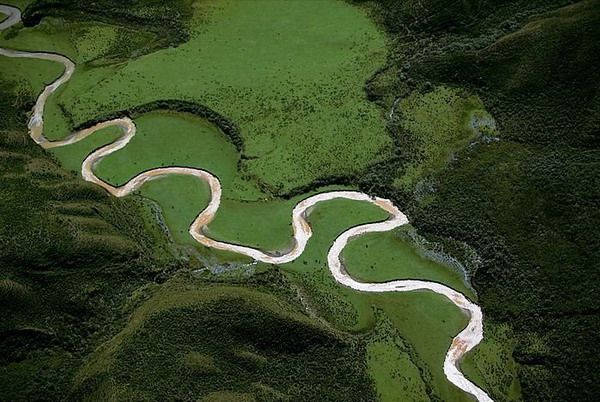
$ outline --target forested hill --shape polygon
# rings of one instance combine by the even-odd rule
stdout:
[[[475,247],[483,262],[473,276],[488,322],[503,322],[512,325],[518,343],[513,354],[520,365],[519,375],[525,401],[594,401],[600,394],[598,342],[600,287],[599,283],[600,195],[600,104],[597,68],[600,63],[600,1],[459,1],[433,0],[401,2],[382,0],[370,3],[373,14],[394,40],[394,50],[387,67],[377,74],[367,87],[370,97],[388,110],[396,105],[390,128],[398,146],[396,159],[386,164],[386,174],[369,174],[362,186],[393,197],[398,205],[410,205],[410,215],[419,229],[433,237],[462,240]],[[472,131],[470,139],[463,126],[452,131],[451,116],[464,116],[468,103],[455,102],[450,94],[479,97],[490,116],[473,118],[465,123]],[[429,131],[418,125],[418,111],[430,112]]]

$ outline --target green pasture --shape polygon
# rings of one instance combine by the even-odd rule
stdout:
[[[470,297],[474,297],[472,291],[465,285],[461,275],[450,268],[439,264],[419,254],[418,246],[402,238],[396,231],[380,233],[369,233],[351,241],[343,251],[343,259],[349,273],[358,280],[369,282],[382,282],[400,278],[405,279],[424,279],[444,283],[465,294]]]
[[[82,162],[92,151],[114,141],[123,134],[119,127],[108,127],[93,133],[95,134],[80,141],[65,147],[59,147],[50,149],[49,152],[53,154],[60,162],[64,168],[73,172],[80,174]]]
[[[112,185],[122,185],[141,172],[157,167],[172,166],[196,167],[204,169],[218,176],[226,188],[231,188],[236,174],[238,155],[233,145],[211,124],[202,119],[182,114],[176,114],[164,112],[153,112],[136,119],[137,133],[125,148],[108,156],[98,165],[97,174]]]
[[[218,130],[199,118],[178,113],[153,112],[136,119],[137,134],[126,147],[107,157],[97,165],[96,172],[99,177],[114,185],[122,185],[140,172],[159,166],[185,166],[206,169],[219,177],[223,186],[223,195],[221,207],[207,233],[217,239],[280,252],[292,244],[291,213],[296,203],[309,195],[300,195],[287,200],[268,198],[248,202],[244,198],[252,197],[258,190],[251,187],[252,183],[240,179],[237,170],[238,156],[234,148]],[[175,240],[182,243],[195,244],[188,232],[191,222],[207,204],[210,198],[208,186],[196,178],[183,176],[172,176],[150,181],[139,192],[158,202],[168,225]],[[112,141],[121,134],[119,128],[109,127],[71,146],[51,149],[65,167],[78,172],[82,161],[90,151]],[[371,205],[347,201],[340,208],[345,211],[352,203],[357,211],[363,209],[375,211],[376,219],[386,219],[386,214]],[[328,191],[337,187],[327,187],[318,191]]]
[[[429,401],[425,386],[417,367],[412,361],[409,355],[390,340],[386,339],[371,343],[368,347],[368,361],[369,369],[375,381],[379,396],[382,401],[397,402],[411,401],[420,402],[424,402]]]
[[[461,367],[467,376],[483,386],[494,399],[510,401],[521,401],[521,386],[516,375],[518,367],[513,357],[513,351],[517,342],[513,333],[508,325],[488,321],[484,323],[485,334],[484,339],[478,348],[472,353],[468,354],[462,362]]]
[[[56,63],[48,61],[24,58],[16,58],[0,57],[0,71],[2,71],[2,79],[8,81],[18,81],[23,88],[25,92],[32,92],[36,94],[42,90],[45,85],[51,82],[62,73],[62,67]]]
[[[79,67],[71,82],[51,100],[46,116],[49,136],[60,138],[72,122],[76,125],[103,114],[159,99],[184,99],[200,102],[233,120],[240,126],[249,159],[243,163],[248,174],[256,176],[277,191],[285,191],[323,176],[355,172],[372,162],[390,155],[392,148],[380,111],[366,99],[363,86],[371,74],[384,63],[386,54],[385,39],[365,13],[343,2],[252,1],[236,2],[198,3],[190,41],[176,48],[169,48],[131,60],[94,67],[88,64]],[[53,43],[47,50],[62,51],[75,59],[90,59],[79,54],[92,45],[84,44],[92,38],[101,43],[112,40],[113,33],[94,24],[93,32],[82,35],[53,34],[49,21],[3,42],[8,46],[36,47]],[[72,24],[66,24],[67,32],[80,29]],[[41,39],[37,45],[37,31],[41,38],[48,34],[52,39]]]
[[[458,89],[440,86],[427,93],[414,92],[399,102],[396,108],[397,114],[401,116],[400,127],[400,134],[405,145],[412,141],[411,154],[407,157],[410,160],[402,176],[395,180],[394,185],[403,189],[411,188],[421,179],[445,167],[451,160],[455,153],[466,147],[476,136],[479,130],[487,129],[491,133],[495,128],[495,123],[491,117],[485,110],[483,103],[477,96],[470,95]],[[471,126],[478,122],[480,126],[477,131]]]
[[[413,346],[420,362],[430,374],[429,380],[434,391],[442,400],[469,401],[468,397],[449,383],[443,373],[443,360],[452,338],[466,326],[467,319],[451,302],[441,296],[428,292],[369,294],[354,291],[337,285],[329,273],[326,260],[327,251],[335,238],[349,227],[362,223],[384,219],[386,214],[373,205],[345,200],[331,200],[317,207],[308,218],[315,232],[305,251],[297,260],[281,266],[307,293],[307,297],[329,321],[345,329],[355,331],[370,331],[375,322],[374,308],[381,310],[388,318],[401,336]],[[438,274],[428,278],[442,282],[447,279],[447,268],[438,265]],[[372,369],[372,374],[377,376],[376,382],[384,382],[384,369]],[[371,255],[373,261],[390,258],[387,254],[395,250],[387,250],[383,255],[375,253]],[[462,282],[456,279],[448,285],[461,289]],[[380,354],[381,344],[371,349],[369,353]],[[390,346],[388,353],[399,353]],[[346,261],[351,273],[354,267]],[[394,279],[403,279],[399,273]],[[416,267],[417,260],[413,257],[413,263]],[[355,239],[351,244],[361,239]]]

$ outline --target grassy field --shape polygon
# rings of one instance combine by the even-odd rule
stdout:
[[[276,192],[285,191],[328,175],[355,172],[368,164],[391,154],[391,142],[377,108],[366,100],[362,87],[364,82],[385,60],[386,50],[384,38],[364,13],[342,2],[325,1],[308,5],[299,2],[254,1],[244,2],[198,3],[190,41],[174,49],[166,49],[119,64],[93,68],[79,68],[69,85],[50,102],[47,114],[48,133],[54,138],[61,136],[69,126],[69,118],[77,125],[101,114],[158,99],[187,99],[203,103],[238,123],[246,144],[245,152],[251,159],[244,161],[244,168]],[[82,58],[76,50],[90,40],[108,41],[112,34],[96,27],[92,33],[75,37],[75,49],[64,35],[53,35],[47,24],[32,29],[42,37],[51,36],[54,43],[20,34],[5,43],[10,46],[30,48],[40,46]],[[56,103],[62,103],[69,116],[65,116]],[[337,158],[328,157],[334,151]]]
[[[473,125],[478,123],[488,129],[488,133],[493,133],[496,125],[490,115],[486,112],[482,102],[479,98],[449,87],[440,86],[429,92],[423,93],[416,91],[400,101],[396,108],[400,121],[399,126],[402,151],[410,160],[401,176],[394,181],[394,186],[405,190],[413,187],[422,179],[446,166],[451,160],[456,152],[466,147],[478,135],[478,130],[473,129]]]
[[[468,397],[446,381],[442,368],[444,357],[452,339],[466,324],[466,319],[459,310],[443,297],[427,292],[396,294],[366,294],[343,288],[336,284],[329,274],[326,262],[327,251],[335,238],[346,228],[360,223],[382,219],[386,215],[374,206],[343,200],[334,200],[317,207],[311,214],[309,219],[314,231],[314,235],[302,256],[295,261],[281,266],[305,290],[310,305],[329,321],[344,329],[362,332],[371,331],[376,321],[374,309],[381,311],[395,329],[395,333],[414,348],[414,353],[411,357],[414,364],[419,365],[430,376],[424,380],[429,384],[431,394],[436,395],[443,400],[468,401]],[[388,346],[387,353],[395,354],[399,351],[388,342],[375,344],[369,351],[371,358],[376,359],[383,347]],[[377,383],[384,383],[386,376],[384,368],[388,363],[382,362],[383,367],[371,369]],[[438,265],[437,275],[432,275],[433,279],[442,282],[446,279],[447,268]],[[384,255],[373,253],[369,265],[381,258],[387,259],[390,249]],[[351,273],[362,269],[361,265],[347,264]],[[385,279],[403,278],[401,271],[389,276]],[[456,286],[460,289],[461,281],[456,278],[449,286]],[[419,377],[411,377],[404,385],[419,381]]]
[[[113,185],[122,185],[140,172],[162,166],[177,166],[200,167],[211,172],[219,177],[225,188],[231,188],[236,174],[237,164],[239,157],[233,145],[213,126],[201,119],[185,115],[162,112],[151,112],[136,120],[138,132],[124,149],[105,158],[98,167],[96,171],[99,176]]]
[[[515,334],[511,332],[511,328],[507,325],[488,321],[485,327],[486,331],[484,340],[480,346],[472,353],[466,356],[461,366],[466,375],[483,385],[493,395],[502,395],[505,401],[517,401],[521,400],[521,386],[516,376],[509,373],[518,371],[518,367],[514,359],[513,354],[516,343]]]
[[[24,90],[28,92],[36,92],[42,88],[45,84],[49,83],[62,73],[62,67],[56,63],[44,60],[26,59],[15,59],[3,57],[0,60],[0,68],[3,73],[3,79],[9,81],[18,81],[21,85],[25,86]]]
[[[367,282],[382,282],[399,278],[406,279],[425,279],[444,283],[463,293],[469,297],[474,297],[473,292],[465,284],[460,274],[449,267],[443,266],[421,255],[418,246],[401,237],[396,231],[381,233],[370,233],[352,241],[343,252],[344,261],[349,273],[357,279]]]
[[[380,400],[392,402],[399,402],[408,401],[423,402],[431,400],[427,394],[426,386],[417,367],[413,362],[409,354],[402,348],[403,344],[393,337],[389,337],[370,342],[367,349],[369,369],[375,381]]]

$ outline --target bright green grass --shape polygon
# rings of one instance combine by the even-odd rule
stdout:
[[[351,241],[344,250],[343,258],[348,271],[354,278],[367,282],[382,282],[397,279],[421,279],[444,283],[463,293],[469,297],[473,297],[472,291],[465,285],[461,276],[458,272],[421,256],[415,246],[400,237],[396,231],[381,233],[369,233]]]
[[[105,24],[96,24],[89,26],[86,24],[81,24],[80,30],[73,32],[78,35],[78,39],[75,41],[76,52],[81,60],[92,60],[100,57],[110,50],[111,46],[118,38],[119,29],[113,26]]]
[[[516,341],[513,336],[511,329],[506,325],[489,322],[484,323],[485,336],[483,342],[474,352],[467,355],[461,365],[465,374],[484,386],[484,387],[495,400],[520,401],[521,390],[517,375],[518,366],[513,357],[513,351]]]
[[[0,70],[2,73],[2,79],[9,81],[20,81],[25,83],[35,95],[42,90],[45,85],[53,81],[53,79],[61,74],[62,70],[61,66],[49,61],[32,59],[0,57]]]
[[[247,202],[232,200],[224,200],[214,221],[209,227],[207,234],[214,238],[271,251],[285,251],[291,244],[292,234],[291,217],[293,206],[305,196],[284,201],[274,200],[251,202]],[[268,217],[267,222],[264,217]]]
[[[94,133],[94,134],[76,143],[64,147],[52,148],[49,150],[61,163],[63,167],[79,174],[81,170],[81,166],[83,161],[90,152],[98,148],[115,140],[122,135],[122,131],[116,127],[108,127]]]
[[[443,360],[452,338],[466,326],[467,318],[449,301],[443,297],[429,292],[374,294],[359,293],[337,285],[329,273],[326,260],[327,251],[335,238],[347,228],[361,223],[385,219],[386,214],[373,205],[345,200],[334,200],[317,206],[308,218],[315,232],[305,251],[297,260],[281,266],[296,281],[301,281],[303,288],[312,289],[310,298],[320,303],[321,312],[336,325],[356,331],[368,330],[374,323],[372,308],[377,307],[385,313],[403,337],[414,347],[417,354],[431,373],[433,387],[436,393],[442,396],[442,400],[469,401],[467,396],[447,381],[443,372]],[[353,324],[348,325],[347,316],[353,310],[357,315]],[[371,258],[375,261],[383,256],[373,253]],[[439,266],[440,277],[444,277],[444,267]],[[310,278],[313,274],[319,279],[313,283]],[[388,353],[395,353],[391,347]],[[349,304],[349,309],[343,306]]]
[[[145,196],[155,201],[160,205],[163,216],[170,230],[172,237],[177,243],[193,245],[197,244],[193,238],[188,234],[189,227],[194,219],[202,209],[206,207],[210,199],[210,192],[207,184],[193,177],[189,176],[172,175],[164,178],[157,179],[147,183],[141,188],[140,193]]]
[[[107,157],[95,167],[98,176],[114,185],[121,185],[140,172],[160,166],[186,166],[203,168],[217,175],[222,183],[224,193],[221,206],[207,233],[217,239],[273,251],[284,251],[291,243],[292,234],[291,223],[291,212],[296,203],[310,195],[301,195],[288,200],[266,199],[248,202],[243,200],[245,193],[239,190],[252,185],[239,179],[236,170],[238,157],[234,148],[215,127],[196,117],[177,113],[153,112],[136,119],[137,134],[126,147]],[[198,213],[206,206],[210,197],[208,186],[196,178],[183,176],[172,176],[149,182],[139,192],[158,202],[162,207],[164,216],[175,241],[187,244],[196,244],[188,233],[189,226]],[[118,128],[111,127],[100,131],[82,141],[67,147],[51,149],[67,168],[78,172],[82,161],[90,151],[112,141],[121,134]],[[344,201],[338,209],[345,212],[352,203],[357,210],[379,210],[375,207],[364,203]],[[386,214],[382,212],[375,215],[379,219],[385,219]],[[318,191],[330,191],[337,187],[328,187]]]
[[[171,175],[162,178],[156,179],[146,183],[139,191],[142,196],[154,201],[160,208],[161,215],[169,230],[169,235],[176,245],[200,250],[203,257],[208,257],[204,261],[248,261],[246,257],[236,254],[209,249],[198,244],[189,233],[189,227],[198,214],[207,206],[210,199],[210,190],[206,183],[191,176],[179,175]],[[148,219],[155,220],[155,216],[149,216]],[[228,241],[234,237],[223,238]],[[280,235],[284,236],[288,233],[284,232]],[[215,235],[209,230],[211,236]]]
[[[406,401],[419,402],[425,402],[429,401],[425,386],[417,367],[412,361],[408,353],[397,346],[393,339],[388,338],[375,341],[368,344],[367,349],[368,357],[367,361],[370,373],[375,382],[379,397],[381,402],[402,402]]]
[[[96,168],[97,175],[113,185],[122,185],[140,172],[159,167],[172,166],[199,167],[219,176],[224,187],[230,188],[234,180],[238,155],[234,147],[216,127],[202,119],[187,114],[163,112],[153,112],[136,119],[137,132],[126,147],[106,157]]]
[[[422,94],[416,91],[406,98],[400,101],[397,108],[402,116],[401,127],[408,131],[418,145],[415,153],[414,160],[407,167],[402,177],[396,179],[394,184],[401,188],[409,188],[415,184],[424,177],[444,167],[451,158],[453,153],[467,146],[476,134],[470,126],[471,117],[476,116],[481,119],[492,119],[485,111],[481,100],[475,96],[468,96],[456,89],[441,86],[428,93]]]
[[[206,24],[192,23],[192,40],[174,49],[165,49],[118,66],[85,69],[76,74],[59,97],[77,124],[112,110],[117,110],[162,98],[190,99],[203,103],[230,118],[239,125],[246,143],[246,153],[255,158],[245,162],[249,174],[256,175],[276,188],[285,190],[311,181],[318,177],[355,171],[369,163],[391,154],[391,142],[377,108],[366,100],[362,85],[371,73],[384,62],[386,50],[383,36],[361,10],[339,1],[300,2],[296,1],[246,1],[211,4],[212,9]],[[52,135],[65,129],[64,117],[59,109],[49,107],[47,123]],[[198,6],[198,18],[206,15],[205,6]]]
[[[298,272],[304,272],[313,273],[326,267],[326,256],[329,248],[336,237],[348,228],[357,224],[362,223],[383,220],[388,217],[387,213],[375,206],[368,203],[342,199],[336,199],[318,204],[309,216],[308,220],[313,229],[313,235],[303,254],[296,260],[290,263],[282,265],[282,269]]]
[[[445,354],[451,343],[453,337],[467,325],[467,318],[452,303],[442,296],[429,292],[411,292],[396,295],[384,294],[378,294],[370,295],[370,302],[381,308],[388,317],[404,339],[413,346],[418,356],[431,374],[431,385],[435,392],[445,401],[471,401],[470,397],[448,382],[443,372],[443,365]]]

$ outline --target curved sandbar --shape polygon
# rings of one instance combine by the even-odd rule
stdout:
[[[425,290],[443,295],[469,316],[469,322],[466,328],[455,337],[445,357],[444,372],[449,381],[481,402],[493,401],[485,392],[467,379],[459,370],[460,359],[483,340],[483,318],[481,308],[470,301],[461,293],[439,283],[416,280],[399,280],[380,283],[366,283],[357,281],[348,275],[341,261],[340,255],[348,242],[353,238],[367,233],[388,231],[408,223],[407,217],[389,200],[354,191],[336,191],[317,194],[301,201],[293,208],[292,217],[294,247],[287,253],[280,256],[273,256],[257,249],[214,240],[204,235],[203,230],[213,219],[219,207],[222,193],[219,179],[208,171],[193,168],[169,167],[153,169],[139,174],[121,186],[115,187],[97,177],[94,172],[94,166],[107,156],[126,146],[136,132],[136,126],[130,118],[113,119],[73,133],[63,140],[51,141],[43,136],[43,113],[46,100],[56,89],[69,80],[76,65],[65,56],[50,53],[18,51],[0,48],[0,55],[19,58],[33,58],[56,61],[64,65],[65,69],[61,76],[45,88],[39,96],[33,109],[29,124],[30,137],[45,149],[68,145],[79,141],[108,126],[119,126],[123,133],[118,139],[94,151],[82,163],[82,175],[85,180],[101,186],[114,196],[122,197],[132,193],[149,180],[174,174],[195,176],[209,184],[211,192],[211,199],[207,207],[198,214],[189,229],[190,234],[202,245],[245,255],[259,261],[272,264],[283,264],[294,260],[302,254],[313,231],[305,218],[310,208],[321,202],[339,198],[368,202],[376,205],[388,212],[390,217],[384,221],[356,226],[345,231],[334,242],[327,256],[329,269],[336,281],[345,286],[363,292],[403,292]],[[20,11],[13,7],[0,5],[0,12],[9,15],[0,25],[1,30],[20,22]]]

